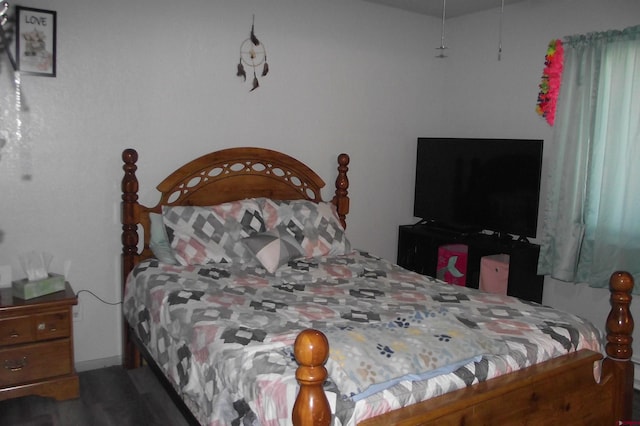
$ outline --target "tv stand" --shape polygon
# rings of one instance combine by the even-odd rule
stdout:
[[[476,229],[472,228],[459,228],[455,227],[439,222],[422,219],[418,222],[412,225],[407,225],[405,226],[420,227],[429,227],[429,228],[437,231],[453,233],[457,233],[461,235],[469,235],[480,232]]]
[[[542,298],[544,277],[537,274],[537,266],[540,247],[525,240],[509,238],[503,238],[499,235],[460,232],[440,227],[436,224],[420,222],[414,225],[404,225],[399,227],[398,253],[397,264],[415,272],[435,277],[436,273],[439,247],[448,244],[464,244],[468,246],[468,253],[466,283],[466,287],[479,288],[480,261],[483,256],[498,254],[509,254],[510,260],[507,294],[527,300],[542,303]]]
[[[497,233],[489,234],[493,237],[497,239],[506,243],[513,241],[513,236],[507,233],[495,232]]]

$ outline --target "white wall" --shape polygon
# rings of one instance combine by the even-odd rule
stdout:
[[[502,61],[497,61],[497,11],[491,11],[450,20],[447,24],[448,59],[434,58],[440,39],[440,20],[355,0],[254,0],[220,1],[188,0],[178,3],[166,0],[79,2],[71,0],[42,0],[21,5],[58,11],[58,74],[56,78],[24,77],[24,95],[31,111],[26,116],[34,174],[30,181],[21,180],[15,145],[0,151],[0,229],[4,236],[0,243],[0,264],[12,264],[14,277],[22,277],[17,255],[36,248],[55,254],[53,269],[59,273],[65,260],[73,262],[68,278],[76,290],[87,289],[110,301],[120,300],[120,235],[119,210],[122,148],[133,147],[139,151],[140,201],[152,205],[157,199],[154,187],[167,173],[197,155],[232,146],[261,146],[289,152],[319,171],[327,182],[325,197],[330,197],[335,173],[335,156],[341,152],[350,153],[351,210],[347,231],[354,245],[395,260],[398,225],[412,221],[415,140],[417,136],[551,137],[550,129],[533,112],[544,54],[549,39],[573,33],[626,27],[640,15],[640,3],[633,0],[529,1],[505,8]],[[82,320],[75,324],[76,362],[83,367],[116,361],[120,355],[120,307],[102,304],[87,293],[80,293]],[[271,71],[254,93],[235,76],[239,45],[248,35],[254,13],[256,34],[266,46]],[[545,301],[577,312],[577,298],[589,306],[595,302],[607,309],[606,295],[587,288],[547,285]],[[13,123],[11,77],[6,58],[0,53],[0,131]],[[602,315],[587,311],[600,324]],[[588,295],[574,298],[577,291]]]
[[[35,248],[55,254],[53,269],[59,273],[65,260],[73,262],[68,278],[76,290],[87,289],[109,301],[120,300],[120,203],[121,157],[122,148],[133,147],[139,151],[140,198],[143,203],[156,204],[155,186],[168,173],[195,156],[231,146],[260,146],[285,151],[303,160],[321,173],[327,183],[325,198],[331,198],[339,152],[351,154],[351,213],[348,228],[352,243],[395,260],[398,225],[410,221],[415,138],[437,125],[442,91],[440,63],[432,59],[432,45],[419,42],[437,38],[436,19],[353,0],[187,1],[123,0],[99,1],[49,0],[22,5],[58,11],[58,59],[57,78],[23,77],[24,95],[30,108],[28,129],[32,140],[33,179],[22,181],[14,146],[8,146],[0,155],[0,228],[5,235],[0,245],[0,264],[12,264],[15,277],[23,277],[17,255]],[[120,307],[102,304],[86,292],[79,295],[82,319],[75,324],[76,363],[85,366],[91,362],[111,362],[120,356]],[[254,93],[236,75],[240,43],[249,36],[253,13],[256,34],[266,47],[271,70]],[[0,126],[7,128],[12,124],[12,78],[5,55],[0,53]]]

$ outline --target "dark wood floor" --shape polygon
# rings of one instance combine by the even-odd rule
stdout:
[[[133,370],[125,370],[120,367],[115,366],[79,373],[81,395],[79,399],[67,401],[57,402],[52,399],[33,396],[9,400],[0,402],[0,426],[87,426],[91,425],[110,426],[187,426],[188,424],[151,371],[145,367]]]
[[[32,396],[0,402],[0,425],[5,426],[144,426],[187,426],[188,423],[151,371],[146,367],[133,370],[125,370],[119,367],[109,367],[100,369],[79,373],[81,394],[79,399],[69,401],[57,402],[51,399]],[[640,420],[640,391],[636,391],[634,397],[633,420]]]

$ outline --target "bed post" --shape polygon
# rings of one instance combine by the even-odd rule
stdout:
[[[631,294],[634,284],[633,276],[626,272],[616,272],[610,277],[611,305],[611,310],[608,316],[606,324],[607,339],[606,348],[607,357],[603,363],[603,375],[611,374],[614,379],[614,420],[632,420],[632,408],[634,373],[634,367],[631,361],[634,322],[629,308],[632,298]]]
[[[349,202],[348,191],[349,183],[347,175],[348,169],[348,165],[350,161],[349,154],[343,153],[338,156],[338,175],[336,179],[335,186],[336,187],[335,194],[333,198],[333,202],[336,206],[339,218],[344,228],[346,228],[346,216],[349,211]]]
[[[308,329],[303,331],[298,335],[294,344],[294,354],[299,366],[296,372],[296,379],[301,386],[293,408],[292,419],[294,426],[329,426],[331,419],[331,410],[323,388],[323,384],[327,377],[327,371],[324,365],[329,355],[329,347],[327,338],[322,332],[312,329]]]
[[[139,185],[135,173],[137,169],[136,163],[138,159],[138,153],[133,149],[125,149],[122,154],[123,166],[124,174],[121,185],[122,193],[122,206],[121,210],[122,232],[121,240],[122,244],[122,294],[124,297],[124,287],[128,274],[133,270],[138,254],[137,209],[138,191]],[[135,368],[140,366],[140,357],[136,348],[129,335],[129,328],[125,320],[123,322],[123,364],[125,368]]]

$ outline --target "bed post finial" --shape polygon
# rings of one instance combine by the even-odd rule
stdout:
[[[135,206],[138,200],[138,190],[139,184],[135,173],[137,169],[136,163],[138,159],[138,153],[133,149],[125,149],[122,154],[123,166],[124,174],[121,185],[122,195],[122,234],[123,256],[126,260],[123,265],[124,269],[123,271],[127,276],[133,267],[133,263],[128,263],[127,261],[132,261],[137,253],[138,236],[137,231],[137,224]]]
[[[137,231],[138,219],[137,215],[138,195],[139,184],[135,173],[137,169],[136,163],[138,159],[138,153],[133,149],[125,149],[122,154],[123,166],[124,174],[121,185],[122,195],[121,219],[122,223],[122,234],[121,238],[122,246],[122,293],[124,296],[124,288],[127,277],[133,269],[138,253],[138,235]],[[125,368],[133,368],[139,366],[139,357],[135,349],[135,345],[131,341],[128,334],[128,328],[125,324],[123,336],[123,350],[124,352],[123,361]]]
[[[322,332],[312,329],[306,329],[297,336],[294,345],[294,354],[299,366],[296,372],[296,378],[301,386],[293,408],[292,419],[294,426],[329,426],[331,419],[331,410],[323,388],[323,384],[327,377],[327,371],[324,365],[329,357],[329,346],[327,338]]]
[[[606,327],[607,331],[607,337],[606,352],[610,357],[618,359],[630,359],[632,355],[632,334],[634,326],[634,321],[629,308],[632,299],[631,292],[634,286],[633,277],[627,272],[615,272],[610,279],[610,286],[611,294],[610,299],[612,308],[607,319]]]
[[[348,154],[343,153],[338,156],[338,175],[335,184],[336,189],[334,199],[333,197],[333,202],[336,206],[339,218],[344,228],[346,228],[346,216],[349,211],[349,200],[348,193],[349,181],[347,175],[350,158]]]
[[[618,404],[614,408],[615,420],[630,420],[632,415],[632,408],[634,373],[634,367],[631,361],[634,321],[630,311],[631,294],[634,284],[633,276],[627,272],[618,272],[612,274],[610,281],[610,293],[611,309],[607,318],[606,327],[607,336],[606,351],[608,357],[603,364],[603,373],[611,372],[619,385],[614,387],[614,400]]]

